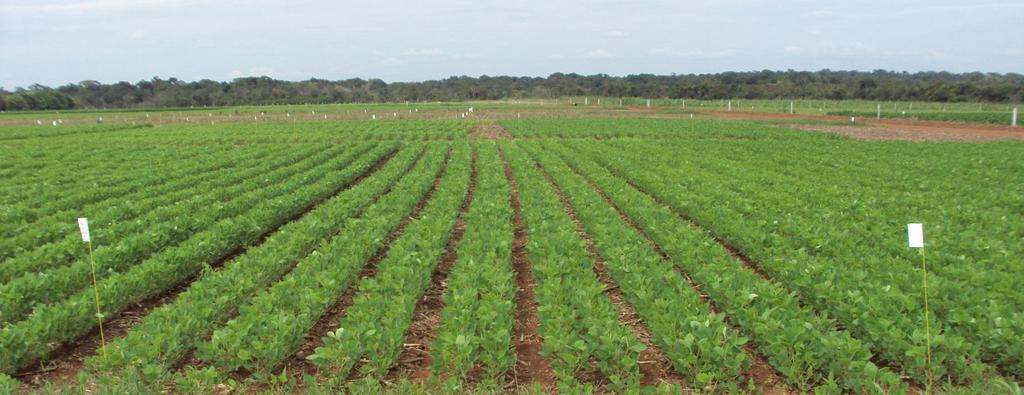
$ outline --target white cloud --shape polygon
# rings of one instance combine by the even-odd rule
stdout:
[[[584,58],[591,59],[606,59],[614,57],[609,51],[603,48],[600,48],[589,51],[584,54]]]
[[[835,12],[829,9],[820,9],[807,12],[802,14],[803,17],[812,18],[829,18],[837,15]]]
[[[1024,9],[1024,5],[1017,1],[1000,1],[984,3],[980,2],[958,2],[951,4],[929,4],[912,7],[898,8],[894,13],[900,15],[915,15],[919,16],[926,13],[941,14],[962,14],[972,12],[1013,12],[1010,10],[1020,10]]]
[[[617,30],[612,30],[607,32],[606,31],[606,36],[611,37],[619,38],[628,37],[630,33],[626,32]]]
[[[0,6],[0,13],[5,14],[79,14],[97,12],[106,13],[148,8],[168,8],[198,5],[202,2],[195,0],[147,0],[129,1],[107,0],[97,0],[93,1],[74,1],[58,2],[28,1]]]
[[[788,54],[800,54],[804,53],[808,50],[807,49],[802,47],[796,46],[787,46],[783,48],[783,52],[787,53]]]
[[[782,48],[782,52],[789,55],[831,56],[834,57],[854,57],[877,53],[876,49],[861,42],[857,41],[847,43],[837,44],[831,41],[822,41],[809,45],[789,45]]]
[[[957,55],[949,53],[945,51],[933,50],[935,49],[926,51],[928,57],[934,60],[949,63],[957,62],[962,63],[970,62],[971,60],[962,56]]]
[[[461,60],[478,59],[480,56],[474,53],[459,53],[455,54],[451,54],[446,57],[449,60]]]
[[[402,56],[417,57],[434,57],[442,55],[444,53],[440,49],[434,48],[429,48],[427,49],[413,49],[407,50],[401,53]]]
[[[688,58],[718,58],[732,55],[736,52],[732,50],[725,50],[709,51],[698,48],[682,49],[678,49],[671,47],[656,47],[649,50],[650,54],[675,57]]]
[[[268,76],[275,74],[273,69],[269,68],[250,68],[245,71],[237,70],[233,70],[227,73],[227,78],[232,79],[247,77]]]
[[[231,70],[227,74],[228,79],[232,79],[246,77],[266,76],[279,79],[295,80],[309,78],[312,74],[307,71],[285,71],[272,67],[267,67],[260,66],[256,67],[251,67],[245,70],[235,69]]]

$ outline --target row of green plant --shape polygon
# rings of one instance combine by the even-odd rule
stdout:
[[[967,145],[952,149],[948,146],[928,146],[918,151],[905,146],[882,153],[875,148],[868,152],[843,152],[844,162],[827,166],[851,173],[835,179],[830,187],[818,189],[812,194],[850,209],[824,216],[812,233],[783,222],[779,228],[796,241],[816,246],[819,253],[836,256],[853,253],[899,257],[912,266],[919,260],[916,252],[909,251],[901,238],[879,238],[879,230],[903,228],[902,218],[915,217],[928,222],[931,244],[942,248],[931,249],[929,270],[943,281],[962,286],[981,286],[972,296],[994,299],[1018,312],[1024,307],[1024,295],[1010,291],[1016,288],[1015,280],[1024,273],[1024,268],[1015,264],[1013,257],[1024,254],[1024,246],[1005,236],[1024,233],[1024,223],[1010,220],[1024,201],[1019,194],[983,193],[1016,183],[1016,172],[1024,167],[1002,158],[1013,150],[997,148],[1014,145],[988,145]],[[737,166],[760,168],[779,167],[771,177],[786,186],[785,193],[814,198],[807,187],[814,184],[818,171],[830,171],[820,164],[803,158],[816,154],[802,147],[790,146],[791,155],[761,155],[738,162],[731,154],[722,157]],[[790,199],[770,208],[804,216],[815,215],[805,206]],[[737,181],[764,179],[763,171],[736,171]],[[880,155],[902,155],[902,167],[897,169],[876,157]],[[840,239],[825,239],[814,236],[839,231],[845,236]],[[935,156],[941,156],[951,166],[936,166]],[[905,192],[907,183],[913,186],[912,193]],[[878,182],[879,177],[893,182]]]
[[[224,371],[231,371],[242,368],[260,375],[268,375],[303,344],[304,336],[337,300],[342,293],[356,282],[361,269],[372,256],[388,234],[394,230],[428,191],[443,157],[444,147],[433,144],[426,154],[427,158],[394,186],[390,192],[371,205],[360,216],[337,222],[338,234],[329,241],[321,244],[316,251],[298,262],[284,278],[270,287],[255,294],[250,301],[240,307],[238,316],[213,333],[209,341],[198,344],[197,357]]]
[[[377,199],[384,193],[429,182],[429,173],[435,171],[441,160],[440,156],[435,154],[417,161],[418,152],[414,149],[401,152],[376,174],[318,206],[300,219],[283,226],[258,247],[252,248],[225,265],[223,269],[207,274],[193,283],[171,303],[160,307],[147,316],[124,337],[110,344],[104,352],[87,359],[86,364],[92,371],[109,372],[134,372],[141,375],[147,380],[156,380],[171,376],[169,370],[208,338],[215,329],[229,319],[256,294],[277,281],[292,270],[298,262],[315,258],[336,237],[347,237],[347,226],[360,218],[365,218],[366,211],[376,207]],[[412,176],[404,176],[412,162],[419,163]],[[182,277],[173,274],[163,283],[170,283]],[[240,354],[255,352],[244,348],[234,351]]]
[[[136,125],[124,123],[120,124],[93,124],[63,125],[63,122],[57,126],[53,126],[51,122],[64,117],[57,116],[53,117],[46,117],[45,123],[41,119],[37,119],[42,124],[26,127],[6,127],[0,128],[0,141],[7,142],[16,142],[22,140],[44,137],[57,137],[67,135],[78,135],[98,133],[116,132],[121,131],[147,128],[152,125]]]
[[[624,391],[637,388],[640,379],[638,361],[640,354],[647,347],[638,340],[629,327],[619,322],[619,312],[605,294],[605,287],[595,275],[593,268],[594,262],[558,196],[535,166],[528,153],[515,145],[503,143],[501,147],[511,167],[520,194],[523,220],[527,230],[527,253],[536,282],[535,291],[540,322],[539,331],[544,340],[542,355],[550,359],[558,390],[569,393],[594,391],[594,383],[582,382],[577,375],[590,370],[593,363],[608,382],[608,390]]]
[[[64,165],[65,158],[22,177],[31,180],[39,188],[30,195],[20,196],[12,194],[2,195],[7,203],[0,232],[3,242],[0,246],[0,258],[6,258],[17,253],[19,249],[29,248],[49,240],[44,233],[39,235],[31,234],[55,221],[93,210],[97,204],[117,204],[122,201],[179,190],[188,185],[187,178],[231,166],[233,162],[225,158],[228,151],[214,148],[208,155],[196,155],[195,161],[183,162],[179,159],[161,158],[161,154],[151,155],[153,159],[144,159],[150,155],[126,154],[129,158],[122,167],[99,170],[109,172],[106,176],[91,180],[77,180],[73,184],[56,185],[38,180],[48,180],[51,174],[75,173],[78,166],[88,168],[96,162],[104,162],[107,158],[90,156],[86,153],[82,153],[86,158]],[[166,162],[173,161],[171,166],[164,167],[159,171],[139,171],[140,163]],[[49,159],[41,159],[44,163]]]
[[[371,148],[372,144],[365,144],[355,149],[337,147],[307,159],[297,165],[279,169],[267,174],[263,179],[252,179],[240,182],[237,188],[219,189],[212,203],[207,201],[202,205],[188,204],[169,206],[165,209],[177,214],[169,222],[150,224],[146,232],[124,238],[116,244],[103,246],[95,251],[94,258],[97,279],[102,279],[114,273],[121,272],[154,255],[164,253],[167,249],[190,241],[196,233],[203,231],[226,219],[244,215],[261,202],[289,191],[266,187],[278,185],[282,182],[307,174],[314,180],[332,176],[330,171],[347,167],[354,161],[370,152],[379,156],[388,147],[377,147],[375,153]],[[92,266],[89,257],[83,254],[74,263],[20,276],[0,286],[0,322],[13,322],[22,319],[38,306],[59,301],[86,286],[91,279]]]
[[[701,159],[704,152],[735,167],[725,172],[718,164],[703,160],[691,160],[692,165],[714,177],[722,177],[731,188],[743,188],[761,194],[769,193],[756,186],[787,186],[785,193],[798,197],[779,202],[783,205],[769,209],[790,212],[797,210],[809,216],[818,215],[801,201],[821,197],[846,209],[826,213],[818,223],[830,232],[842,231],[851,237],[819,238],[820,232],[791,232],[791,236],[822,250],[839,251],[854,248],[884,248],[884,253],[908,258],[912,265],[918,256],[905,248],[905,240],[881,232],[902,229],[908,216],[929,222],[930,241],[943,247],[931,250],[931,269],[950,270],[981,267],[1011,278],[1022,270],[1011,258],[1024,252],[1024,246],[1007,236],[1024,232],[1024,223],[1010,220],[1024,202],[1024,195],[1011,193],[990,193],[1017,184],[1017,172],[1024,170],[1024,166],[1013,159],[1023,146],[1018,141],[987,144],[935,144],[843,142],[824,146],[820,144],[768,143],[755,145],[723,141],[713,146],[671,145],[673,152],[679,156]],[[995,291],[1012,298],[1020,295],[988,286],[983,291]],[[952,279],[974,277],[968,272],[956,272]],[[894,166],[890,158],[899,157],[900,166]],[[828,184],[819,183],[821,176],[830,179]]]
[[[743,141],[778,140],[807,140],[820,141],[827,137],[805,133],[795,133],[790,130],[758,123],[743,121],[731,121],[702,118],[687,119],[589,119],[530,119],[503,121],[502,125],[517,138],[539,139],[554,138],[587,139],[630,139],[685,140],[702,143],[708,141],[728,140]]]
[[[435,191],[418,217],[408,223],[402,234],[391,244],[386,256],[377,264],[375,276],[361,279],[355,286],[358,291],[340,322],[340,327],[323,338],[324,343],[308,359],[325,371],[329,377],[346,378],[354,368],[360,376],[382,380],[397,359],[402,348],[417,302],[431,284],[431,279],[453,231],[462,204],[466,200],[472,174],[471,150],[466,142],[455,143],[449,164]]]
[[[322,150],[310,147],[280,153],[265,161],[255,159],[269,152],[263,151],[252,152],[256,157],[245,156],[233,158],[240,163],[248,163],[256,165],[248,168],[229,167],[220,171],[198,174],[186,184],[176,186],[177,190],[160,194],[154,194],[134,200],[119,200],[111,204],[82,209],[87,215],[92,229],[91,234],[92,243],[101,248],[116,245],[127,238],[153,230],[151,224],[172,223],[181,213],[180,207],[205,207],[217,203],[224,203],[244,192],[245,180],[262,178],[267,179],[274,170],[286,167]],[[31,236],[38,241],[37,246],[5,260],[0,265],[0,284],[6,283],[13,278],[69,264],[82,256],[82,242],[79,234],[74,231],[74,224],[67,219],[75,216],[64,216],[36,222],[30,231],[22,234]]]
[[[906,294],[917,295],[924,293],[919,269],[920,257],[906,248],[901,237],[908,217],[927,223],[935,246],[941,247],[931,254],[932,309],[949,333],[969,341],[983,360],[993,362],[1015,377],[1022,374],[1024,351],[1014,346],[1024,341],[1024,298],[1017,291],[1022,269],[1011,263],[1022,247],[1000,237],[985,236],[989,234],[1018,234],[1024,227],[1020,222],[1005,220],[1013,216],[1012,202],[1019,197],[977,193],[978,186],[991,184],[993,188],[1001,188],[1000,183],[1013,183],[1012,166],[1001,166],[999,162],[966,166],[960,162],[960,179],[949,179],[946,166],[935,166],[927,157],[904,162],[919,167],[912,170],[918,191],[914,194],[901,193],[898,187],[876,185],[885,184],[851,175],[837,179],[838,188],[815,188],[818,173],[800,165],[784,166],[784,170],[769,173],[763,170],[775,166],[770,161],[759,167],[757,160],[749,159],[739,162],[725,155],[707,171],[737,174],[737,203],[747,199],[752,203],[736,207],[746,216],[785,213],[791,218],[818,218],[814,221],[780,221],[775,227],[775,232],[800,248],[813,250],[816,256],[840,260],[871,275],[879,275],[879,281],[896,282]],[[809,208],[798,201],[829,201],[833,207],[852,207],[848,212],[832,210],[822,217],[820,209]],[[771,193],[749,185],[767,176],[783,182]],[[872,168],[872,174],[900,179],[904,169]],[[969,146],[947,154],[950,160],[957,156],[974,155]],[[880,238],[879,231],[887,231],[898,237]],[[843,186],[847,178],[859,180],[848,187]],[[972,293],[963,294],[964,287],[976,288]],[[905,158],[914,152],[905,148],[902,153]],[[980,219],[986,225],[980,228],[974,223]],[[787,155],[766,152],[767,157]],[[795,200],[784,196],[802,196]],[[887,268],[879,274],[877,267]]]
[[[690,275],[742,332],[750,336],[755,346],[793,387],[801,391],[809,391],[813,388],[838,392],[839,388],[862,393],[883,389],[891,393],[901,382],[894,373],[871,362],[873,355],[867,345],[854,338],[847,332],[835,329],[839,326],[826,315],[819,315],[812,309],[802,305],[787,289],[747,268],[706,233],[630,185],[587,157],[586,146],[576,150],[558,149],[547,144],[548,149],[554,149],[580,173],[643,229],[671,258],[674,263]]]
[[[850,174],[835,179],[833,187],[818,189],[827,199],[852,209],[827,216],[821,225],[832,232],[840,229],[849,236],[839,240],[806,240],[806,236],[792,234],[803,242],[818,242],[822,251],[833,255],[852,250],[903,257],[910,265],[917,261],[917,254],[907,250],[902,240],[897,238],[879,238],[875,227],[897,229],[905,226],[900,217],[916,217],[928,222],[931,244],[942,248],[931,249],[929,270],[952,282],[967,285],[984,285],[977,291],[987,298],[1010,304],[1019,312],[1024,304],[1024,296],[1014,292],[1013,280],[1024,273],[1020,265],[1015,264],[1013,257],[1024,254],[1024,246],[1007,236],[1024,233],[1024,223],[1011,220],[1024,202],[1024,195],[1009,193],[988,193],[1017,183],[1016,173],[1024,168],[1011,159],[1018,144],[997,144],[950,146],[946,145],[898,146],[884,152],[875,149],[865,152],[844,149],[842,162],[831,166],[838,172],[849,169]],[[804,190],[799,186],[812,184],[814,171],[793,170],[808,166],[823,167],[802,158],[808,155],[794,153],[793,158],[780,159],[778,155],[749,160],[751,166],[775,166],[779,163],[787,165],[776,172],[776,178],[792,186],[791,192]],[[877,155],[901,155],[902,166],[898,168],[877,159]],[[790,201],[776,209],[789,211],[808,211]],[[759,177],[744,170],[738,177]],[[935,157],[941,157],[944,165],[936,165]],[[905,192],[907,184],[912,185],[912,193]],[[808,151],[794,146],[791,151]],[[879,177],[893,182],[878,182]]]
[[[454,385],[448,388],[460,388],[470,370],[478,366],[483,372],[482,381],[491,385],[500,384],[507,370],[512,368],[515,361],[512,351],[515,287],[511,257],[513,236],[512,211],[510,204],[510,191],[496,144],[478,144],[477,178],[474,199],[466,218],[467,225],[457,253],[458,258],[447,278],[447,291],[438,334],[431,347],[433,359],[433,376],[454,381]]]
[[[0,147],[0,153],[7,159],[0,167],[0,179],[5,180],[0,187],[0,195],[10,203],[33,198],[58,199],[64,198],[68,188],[87,185],[103,188],[134,180],[140,175],[135,173],[143,164],[160,163],[181,159],[180,153],[194,158],[198,164],[211,161],[219,155],[234,151],[229,147],[223,146],[186,149],[180,152],[142,147],[128,147],[117,144],[104,144],[90,143],[73,145],[57,151],[50,144],[25,142],[20,144],[5,144]],[[8,219],[17,218],[6,213]],[[190,164],[178,164],[179,168]]]
[[[393,146],[380,146],[341,171],[330,165],[304,177],[293,177],[276,185],[264,187],[267,196],[254,202],[246,213],[218,222],[207,228],[192,235],[188,241],[174,247],[164,249],[148,259],[123,271],[110,273],[99,281],[97,290],[101,313],[95,311],[93,287],[87,287],[60,302],[39,306],[28,319],[3,327],[0,331],[0,347],[6,351],[0,358],[0,372],[10,372],[48,354],[53,346],[72,340],[94,328],[96,314],[111,316],[132,304],[158,294],[197,274],[210,264],[229,255],[235,249],[255,241],[268,230],[288,222],[292,216],[297,215],[312,202],[329,197],[347,182],[369,168],[382,156],[397,148]]]
[[[652,339],[672,363],[674,369],[682,374],[693,388],[700,390],[718,390],[737,391],[743,375],[751,367],[751,359],[743,348],[748,339],[740,335],[726,324],[722,315],[710,312],[709,307],[681,274],[675,272],[671,263],[661,258],[641,235],[620,219],[615,209],[611,207],[567,166],[551,153],[531,144],[526,146],[562,191],[576,212],[586,231],[592,238],[598,253],[603,258],[608,275],[615,281],[625,299],[636,311],[651,333]]]
[[[766,271],[788,288],[799,293],[802,301],[832,316],[856,337],[870,346],[874,352],[897,366],[920,383],[925,383],[929,370],[937,377],[948,377],[958,383],[977,379],[985,368],[978,364],[978,351],[959,336],[947,333],[943,325],[932,318],[932,364],[927,364],[921,294],[913,291],[920,285],[920,275],[896,277],[892,274],[902,268],[914,273],[913,267],[879,263],[875,267],[834,263],[833,258],[816,255],[814,247],[797,244],[776,229],[783,220],[810,227],[811,218],[770,216],[771,210],[762,210],[762,201],[753,201],[751,196],[731,191],[722,184],[709,184],[702,173],[691,169],[685,162],[693,159],[669,150],[661,150],[656,147],[623,144],[614,155],[606,150],[593,157],[615,158],[617,167],[611,168],[627,177],[653,196],[679,210],[688,213],[760,262]],[[727,169],[722,160],[715,161],[716,156],[701,156],[705,160],[712,160],[719,169]],[[658,157],[659,161],[639,161],[634,157],[642,152],[649,157]],[[772,200],[764,201],[765,205],[779,204],[778,200],[787,196],[781,193]],[[841,260],[849,263],[870,258],[864,255]],[[821,207],[826,200],[813,199]],[[768,191],[780,191],[778,185]]]
[[[5,374],[0,373],[0,392],[7,393],[11,394],[16,393],[21,386],[21,383],[13,378]]]
[[[248,113],[215,111],[176,115],[170,120],[156,112],[152,118],[137,114],[129,116],[114,114],[107,116],[109,123],[99,125],[65,124],[54,127],[49,124],[60,115],[39,118],[45,125],[0,126],[0,141],[11,144],[58,144],[68,141],[87,141],[96,139],[95,133],[101,133],[104,140],[141,139],[151,143],[173,143],[174,137],[183,142],[218,141],[256,141],[267,139],[291,142],[334,139],[363,140],[372,139],[395,140],[443,140],[463,137],[476,125],[473,121],[450,119],[412,119],[414,108],[369,111],[353,109],[341,114],[335,113],[325,114],[310,110],[304,113],[282,111],[278,112],[257,111]],[[466,109],[452,110],[453,117]]]

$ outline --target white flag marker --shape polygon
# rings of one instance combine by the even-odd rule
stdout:
[[[80,230],[83,242],[91,242],[88,222],[87,218],[78,218],[78,223]]]
[[[924,242],[923,225],[919,223],[912,223],[907,225],[908,233],[908,243],[910,248],[924,248]]]

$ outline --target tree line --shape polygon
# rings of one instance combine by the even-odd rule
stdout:
[[[515,98],[548,98],[585,95],[611,97],[718,99],[803,99],[960,102],[1020,102],[1024,97],[1024,78],[1021,74],[925,72],[912,73],[878,70],[871,72],[826,70],[816,71],[775,71],[729,72],[710,74],[661,75],[647,74],[620,76],[555,73],[547,77],[484,76],[477,77],[457,76],[440,80],[388,83],[379,79],[352,79],[333,81],[314,78],[303,81],[283,81],[264,76],[240,78],[227,82],[207,80],[188,82],[173,78],[106,84],[89,80],[52,88],[37,84],[11,91],[0,89],[0,110],[48,110],[86,108],[153,108],[320,103],[493,100]]]

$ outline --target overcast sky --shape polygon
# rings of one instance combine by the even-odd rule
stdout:
[[[554,72],[623,75],[641,73],[696,73],[769,69],[922,70],[1024,72],[1024,0],[957,0],[870,1],[799,0],[637,1],[490,1],[486,0],[432,1],[302,1],[88,0],[82,1],[0,0],[0,86],[8,89],[38,83],[53,86],[85,80],[111,82],[161,78],[229,80],[236,77],[265,75],[286,80],[368,78],[380,78],[390,82],[438,79],[454,75],[503,75],[546,76]]]

